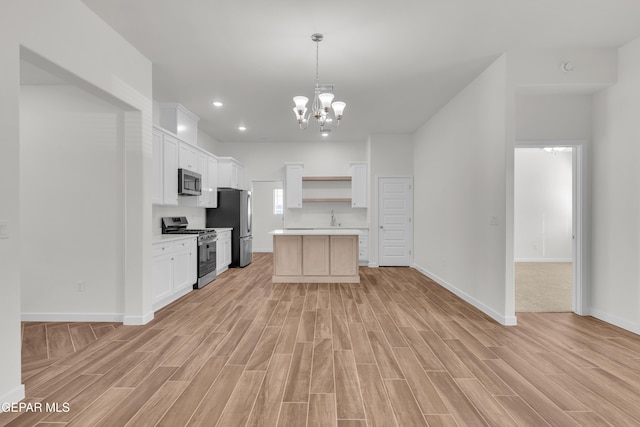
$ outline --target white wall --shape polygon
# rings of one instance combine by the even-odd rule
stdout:
[[[514,253],[516,262],[572,262],[572,150],[564,152],[548,152],[538,148],[517,148],[515,152],[515,182]]]
[[[0,402],[20,400],[25,394],[21,382],[20,343],[21,271],[25,261],[21,259],[20,158],[19,112],[20,108],[20,66],[21,46],[49,60],[104,96],[119,100],[132,108],[125,113],[124,151],[127,161],[125,167],[125,245],[128,250],[124,271],[125,315],[142,319],[151,307],[150,277],[151,159],[151,63],[78,0],[61,0],[54,2],[39,0],[6,0],[0,5],[0,25],[2,32],[0,39],[0,67],[2,74],[0,81],[0,126],[3,130],[3,142],[0,147],[0,220],[8,223],[8,238],[0,239],[0,279],[2,294],[0,301],[0,340],[3,344],[0,372]]]
[[[20,107],[21,143],[20,192],[22,228],[22,319],[27,320],[67,320],[89,316],[95,320],[120,321],[124,310],[123,280],[124,208],[124,150],[122,137],[123,116],[120,110],[72,85],[22,86]],[[84,283],[85,291],[78,292],[79,282]]]
[[[636,39],[618,50],[618,83],[610,88],[595,94],[593,116],[593,226],[591,312],[597,317],[640,334],[640,169],[638,165],[640,157],[640,129],[638,125],[640,114],[640,39]]]
[[[616,49],[610,48],[582,48],[560,49],[533,48],[531,49],[517,49],[508,53],[509,73],[513,84],[521,89],[528,88],[543,89],[549,91],[591,91],[601,89],[615,83],[617,76]],[[574,67],[572,72],[564,72],[561,65],[568,61]]]
[[[369,244],[369,264],[373,266],[378,265],[378,204],[377,183],[378,177],[393,176],[413,176],[413,169],[414,165],[413,158],[414,151],[413,142],[413,137],[410,135],[371,135],[368,142],[369,146],[370,201],[369,216],[370,227]]]
[[[506,59],[504,55],[495,62],[414,134],[415,216],[415,264],[420,270],[480,308],[500,322],[506,324],[515,322],[513,307],[506,302],[506,261],[508,249],[506,245],[506,172],[509,165],[507,135],[507,80]]]
[[[304,175],[314,176],[329,175],[350,175],[349,161],[367,161],[367,142],[321,141],[322,142],[286,143],[225,143],[219,144],[220,155],[234,157],[245,165],[244,183],[246,188],[250,188],[251,182],[255,180],[262,181],[272,180],[284,182],[285,176],[284,162],[303,162],[305,166]],[[367,209],[353,209],[348,203],[306,203],[302,209],[285,209],[285,227],[302,227],[325,226],[330,225],[330,212],[333,208],[337,220],[345,227],[352,226],[367,227]]]
[[[525,93],[519,92],[516,97],[515,136],[517,141],[536,140],[548,140],[557,141],[562,140],[583,141],[588,144],[591,138],[592,110],[592,94],[572,93]]]
[[[283,190],[283,182],[279,181],[254,181],[252,187],[253,214],[252,218],[253,222],[252,227],[252,237],[253,241],[252,246],[254,252],[273,252],[273,236],[268,234],[271,230],[282,228],[283,224],[283,214],[274,214],[274,190],[278,189]]]

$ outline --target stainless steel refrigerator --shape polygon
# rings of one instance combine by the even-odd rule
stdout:
[[[206,226],[214,228],[233,228],[232,233],[232,242],[231,246],[232,254],[231,267],[243,267],[252,262],[252,205],[251,192],[246,190],[226,189],[218,189],[218,208],[207,208],[206,217]]]

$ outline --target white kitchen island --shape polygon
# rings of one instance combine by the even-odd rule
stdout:
[[[358,259],[358,238],[362,231],[355,229],[331,228],[313,229],[280,229],[269,232],[273,237],[274,257],[273,266],[274,270],[272,279],[274,283],[360,283]]]

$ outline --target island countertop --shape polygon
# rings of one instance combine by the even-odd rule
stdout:
[[[301,228],[299,229],[279,229],[273,230],[268,234],[275,236],[302,236],[306,235],[325,236],[347,236],[362,235],[363,231],[361,229],[339,228]]]

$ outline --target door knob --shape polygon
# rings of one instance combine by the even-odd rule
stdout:
[[[381,229],[383,229],[383,226],[381,225],[378,227]]]

